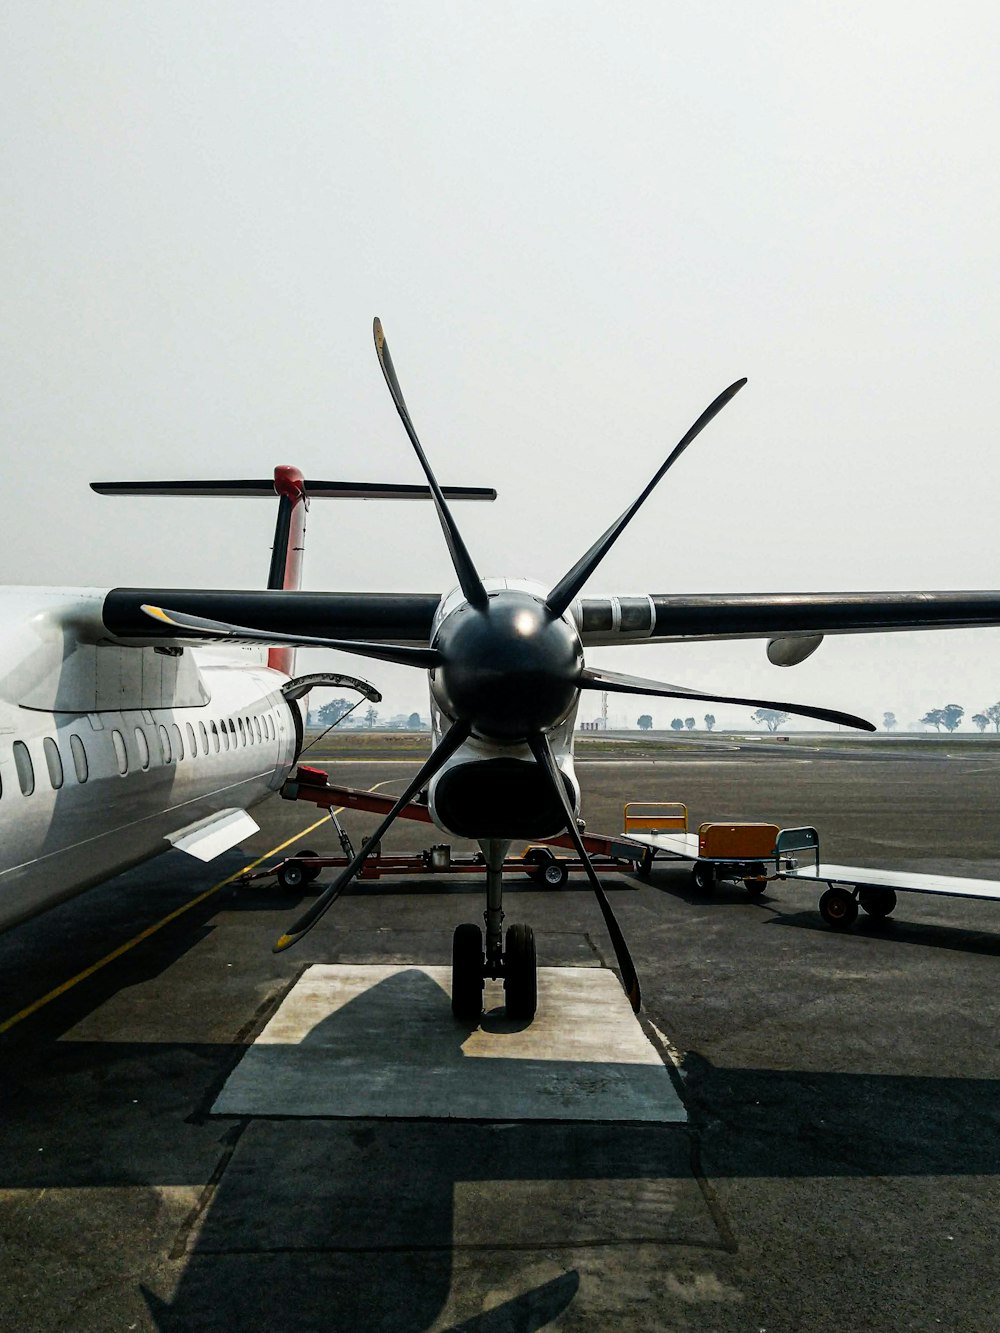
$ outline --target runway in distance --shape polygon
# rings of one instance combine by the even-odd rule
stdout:
[[[303,746],[303,697],[318,683],[356,690],[375,703],[382,697],[369,683],[336,672],[295,678],[293,648],[192,649],[178,644],[138,642],[109,629],[107,589],[17,587],[0,589],[0,931],[172,846],[209,861],[257,829],[247,811],[279,788]],[[429,487],[307,481],[296,467],[284,466],[262,481],[94,483],[102,494],[277,497],[278,512],[267,587],[279,596],[294,596],[300,584],[308,503],[313,498],[431,499]],[[457,488],[454,499],[495,499],[491,488]]]
[[[611,936],[624,987],[637,1011],[641,1002],[638,977],[621,930],[579,835],[580,789],[573,766],[573,733],[581,691],[594,690],[776,708],[806,717],[873,730],[871,723],[838,711],[779,701],[724,696],[586,667],[584,648],[607,644],[764,637],[774,665],[793,666],[815,651],[825,634],[1000,625],[1000,593],[992,591],[818,594],[581,596],[585,585],[658,483],[696,437],[747,383],[740,379],[723,391],[690,427],[636,499],[552,588],[522,580],[481,577],[432,471],[408,412],[380,322],[374,320],[374,339],[382,374],[431,491],[459,586],[445,594],[238,593],[165,589],[114,589],[104,602],[104,625],[116,638],[138,644],[182,646],[205,641],[326,647],[428,671],[434,748],[367,844],[375,845],[407,803],[423,794],[435,824],[448,834],[478,839],[487,867],[485,934],[473,923],[458,925],[452,944],[452,1008],[458,1017],[475,1019],[482,1010],[484,977],[503,978],[508,1016],[530,1019],[537,1004],[535,945],[530,926],[515,923],[503,931],[502,864],[511,842],[568,833],[585,868]],[[289,948],[309,932],[356,876],[366,853],[363,849],[275,943],[276,952]]]

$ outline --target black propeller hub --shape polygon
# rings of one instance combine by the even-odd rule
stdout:
[[[482,610],[466,602],[442,622],[432,645],[441,653],[442,663],[431,672],[431,689],[437,705],[448,718],[470,724],[476,735],[504,742],[518,741],[561,723],[572,711],[578,695],[584,653],[577,630],[566,618],[552,615],[541,598],[526,592],[507,589],[491,594]]]

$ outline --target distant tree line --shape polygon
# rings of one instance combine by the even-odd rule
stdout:
[[[965,714],[963,706],[952,703],[940,708],[930,709],[920,720],[922,724],[935,727],[938,732],[943,728],[950,733],[956,730]],[[992,722],[996,732],[1000,732],[1000,701],[973,715],[971,719],[981,734]]]

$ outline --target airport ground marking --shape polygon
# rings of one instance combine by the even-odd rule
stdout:
[[[0,1036],[7,1031],[129,951],[164,927],[281,851],[304,838],[328,821],[328,814],[324,814],[321,818],[278,845],[269,849],[258,858],[176,909],[77,974],[0,1023]],[[376,784],[367,790],[372,792],[396,779],[390,779]],[[340,814],[346,808],[342,806],[333,813]]]

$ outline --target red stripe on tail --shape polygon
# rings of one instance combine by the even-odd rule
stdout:
[[[280,500],[272,564],[272,577],[268,586],[294,591],[300,589],[303,561],[307,504],[303,473],[295,466],[278,466],[274,472],[274,489]],[[295,649],[290,647],[269,648],[268,666],[289,676],[295,673]]]

